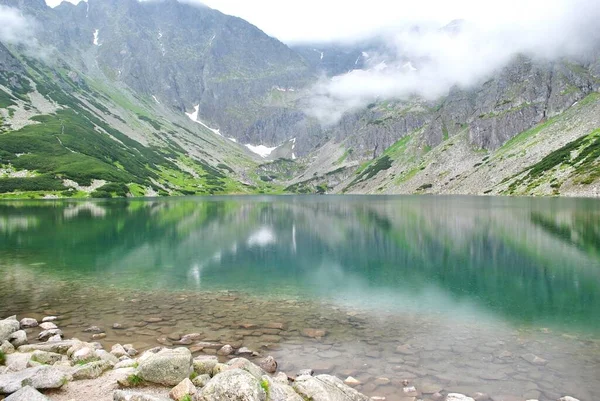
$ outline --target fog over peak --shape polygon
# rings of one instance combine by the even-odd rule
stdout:
[[[385,99],[406,99],[414,95],[431,101],[445,95],[454,86],[465,88],[481,83],[507,64],[519,54],[542,60],[555,60],[562,57],[568,57],[588,59],[597,52],[600,44],[600,31],[596,26],[600,18],[600,2],[589,0],[574,0],[566,7],[567,2],[554,2],[557,6],[539,9],[534,17],[529,18],[519,15],[512,19],[498,20],[493,25],[486,19],[457,21],[445,26],[414,22],[382,33],[385,51],[369,58],[366,68],[352,71],[330,79],[322,78],[313,88],[307,111],[311,115],[317,118],[325,125],[336,123],[344,113],[361,108],[374,101]]]

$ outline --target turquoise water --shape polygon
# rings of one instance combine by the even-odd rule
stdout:
[[[539,343],[538,333],[552,333],[552,343],[559,351],[574,346],[565,338],[575,338],[587,347],[595,359],[600,335],[600,201],[583,199],[538,199],[530,198],[309,196],[305,197],[228,197],[145,200],[0,202],[0,314],[33,312],[59,288],[69,288],[55,304],[78,302],[68,297],[90,288],[118,293],[149,292],[166,300],[185,294],[207,294],[225,290],[275,305],[287,300],[306,302],[305,311],[322,304],[344,313],[363,314],[370,324],[410,321],[416,330],[426,330],[427,323],[437,322],[447,329],[469,324],[487,328],[474,339],[489,344],[489,333],[523,333]],[[600,369],[594,359],[584,362],[593,369],[569,380],[584,382],[585,395],[600,388]],[[565,369],[573,361],[563,358],[552,374],[578,375]],[[36,292],[35,299],[28,303],[20,292]],[[538,388],[540,398],[558,391]],[[358,333],[344,341],[368,340]],[[498,385],[498,380],[484,379],[482,383]],[[459,351],[447,356],[460,361]],[[46,302],[45,309],[57,306]]]

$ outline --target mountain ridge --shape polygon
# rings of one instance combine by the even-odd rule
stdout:
[[[0,137],[0,179],[5,197],[34,196],[89,196],[93,191],[102,196],[159,194],[172,195],[226,193],[440,193],[517,194],[598,196],[598,155],[584,163],[590,174],[582,174],[577,152],[594,155],[595,131],[600,125],[594,116],[600,84],[600,46],[584,60],[562,59],[547,62],[520,54],[486,81],[469,88],[452,88],[448,95],[433,102],[417,98],[374,101],[365,108],[345,113],[339,123],[325,128],[305,111],[312,87],[323,73],[332,76],[350,67],[367,68],[365,53],[377,51],[377,40],[350,46],[327,45],[322,51],[312,45],[288,47],[247,22],[206,7],[193,7],[174,0],[148,3],[97,0],[48,8],[42,1],[0,0],[0,5],[17,7],[37,20],[35,40],[53,56],[50,62],[27,55],[25,43],[0,45],[2,133]],[[102,164],[96,177],[62,165],[62,158],[51,169],[26,160],[43,155],[48,159],[59,142],[46,137],[75,140],[64,133],[65,119],[77,126],[96,147],[116,147],[102,154],[80,146],[88,161]],[[526,184],[510,166],[533,167],[568,144],[564,141],[578,142],[571,158],[559,157],[560,163],[540,176],[544,185]],[[495,185],[466,183],[479,177],[481,153],[493,161],[512,140],[520,161],[496,159],[502,169],[492,169],[488,177]],[[13,142],[30,136],[46,138],[31,157]],[[528,154],[534,144],[514,140],[534,129],[547,140]],[[42,175],[52,184],[30,195],[28,179],[40,181]],[[141,156],[144,167],[122,164],[132,151]],[[557,133],[546,123],[555,118],[572,122]],[[104,182],[112,191],[91,188],[93,182]],[[452,167],[442,170],[431,167],[443,161]],[[561,177],[570,168],[577,177]],[[58,189],[65,180],[76,185]],[[510,190],[497,183],[515,183]],[[262,158],[248,149],[261,150]]]

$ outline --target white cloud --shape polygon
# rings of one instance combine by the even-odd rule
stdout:
[[[495,13],[495,20],[487,16],[464,23],[458,33],[440,29],[440,25],[424,24],[417,31],[409,25],[384,34],[387,51],[373,58],[367,70],[356,70],[332,79],[322,79],[313,89],[313,95],[307,111],[325,124],[336,123],[345,112],[361,108],[376,99],[405,98],[415,95],[432,100],[446,94],[453,85],[468,87],[486,79],[498,69],[506,65],[517,54],[526,54],[535,58],[554,59],[563,56],[582,56],[589,55],[594,46],[600,46],[600,32],[595,28],[600,16],[600,4],[595,0],[554,0],[551,7],[541,7],[537,9],[520,8],[512,14]]]
[[[19,45],[24,47],[24,50],[28,56],[47,59],[48,54],[47,50],[41,47],[38,41],[35,37],[35,20],[31,17],[23,15],[20,10],[11,7],[0,5],[0,42],[11,45]]]
[[[34,25],[32,20],[22,15],[20,11],[14,8],[0,5],[0,41],[12,44],[21,44],[29,42],[33,40]]]
[[[69,2],[74,4],[78,4],[81,1],[87,1],[85,0],[45,0],[47,5],[51,7],[55,7],[59,5],[62,1]]]

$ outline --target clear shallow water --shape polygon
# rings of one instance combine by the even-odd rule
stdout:
[[[235,343],[274,354],[287,373],[309,366],[344,377],[350,374],[365,383],[359,390],[395,400],[403,379],[408,379],[425,392],[437,387],[469,393],[484,391],[493,395],[553,400],[567,393],[589,401],[600,395],[600,201],[564,199],[437,197],[344,197],[237,197],[85,202],[0,202],[0,315],[11,314],[41,316],[47,312],[60,313],[65,334],[85,337],[81,330],[94,323],[108,328],[105,343],[134,342],[141,348],[153,346],[171,333],[201,332],[205,340]],[[327,329],[328,335],[321,340],[302,336],[304,328]],[[140,321],[149,316],[160,316],[166,321],[144,326]],[[546,360],[542,365],[528,362],[530,353]],[[110,330],[113,323],[123,324],[128,330]]]

